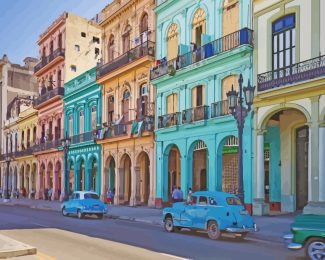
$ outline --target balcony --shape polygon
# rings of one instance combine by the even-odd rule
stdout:
[[[211,104],[211,118],[214,118],[223,116],[231,114],[230,110],[228,106],[228,100],[225,100],[217,102]]]
[[[141,130],[144,131],[148,131],[150,132],[154,130],[154,117],[152,116],[146,116],[143,118],[143,122],[141,126]]]
[[[12,152],[8,153],[0,154],[0,161],[5,161],[7,157],[11,159],[11,160],[15,158],[16,156],[16,152]]]
[[[40,62],[34,67],[34,73],[36,73],[47,65],[56,58],[59,57],[65,58],[65,50],[60,48],[58,49],[57,49],[52,53],[49,55],[45,57],[42,57]]]
[[[294,64],[294,65],[276,70],[271,71],[261,74],[260,73],[257,77],[258,91],[260,92],[277,88],[287,85],[293,84],[313,79],[320,77],[325,76],[325,55],[315,58],[298,63]]]
[[[201,106],[193,108],[183,110],[182,115],[182,123],[185,124],[191,123],[197,121],[208,119],[209,107],[210,106]]]
[[[96,138],[97,140],[101,140],[105,139],[110,138],[125,136],[129,133],[130,133],[131,128],[131,124],[126,124],[120,123],[122,124],[112,125],[108,127],[102,127],[102,128],[97,130],[96,133]]]
[[[15,153],[15,157],[21,157],[28,156],[33,154],[33,146],[32,146],[30,147],[29,147],[26,149],[20,151],[16,151]]]
[[[158,117],[158,128],[166,128],[172,126],[179,125],[181,122],[181,112],[175,112],[177,113],[172,113],[164,115]]]
[[[63,96],[64,94],[64,88],[62,87],[58,87],[54,89],[49,91],[44,94],[40,95],[34,102],[34,106],[36,107],[56,96]]]
[[[94,132],[92,131],[84,133],[77,135],[75,135],[71,137],[71,144],[76,144],[85,142],[90,141],[94,141],[95,136],[96,136]]]
[[[155,55],[155,43],[150,41],[141,44],[130,50],[122,55],[111,61],[101,66],[97,67],[96,74],[97,72],[97,79],[117,69],[143,57],[147,55],[154,57]]]
[[[61,145],[61,140],[59,139],[58,139],[51,141],[47,141],[44,143],[39,144],[32,147],[31,148],[33,153],[36,153],[44,151],[53,149],[57,149],[59,145],[60,147]]]
[[[150,79],[153,80],[167,74],[174,75],[176,71],[195,63],[231,50],[238,47],[242,45],[253,45],[253,31],[247,28],[244,28],[240,30],[208,43],[198,48],[197,50],[186,53],[177,57],[177,58],[170,60],[165,63],[161,64],[154,68],[150,72]]]

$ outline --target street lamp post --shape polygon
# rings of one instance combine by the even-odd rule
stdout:
[[[253,103],[254,94],[255,88],[250,85],[250,81],[248,79],[248,86],[243,88],[243,77],[241,73],[238,80],[239,88],[239,93],[232,88],[227,94],[229,108],[237,123],[238,133],[238,192],[238,196],[243,204],[244,202],[243,174],[243,132],[244,127],[245,119],[250,111]],[[246,108],[244,105],[244,101],[242,95],[243,90],[247,106]],[[239,99],[238,97],[239,94]]]
[[[69,196],[69,187],[68,164],[68,154],[70,143],[70,139],[66,132],[65,138],[61,139],[64,155],[64,163],[65,161],[64,170],[64,194],[63,199],[64,201],[68,200]]]
[[[10,201],[9,186],[9,170],[11,158],[9,156],[7,151],[6,158],[7,169],[6,174],[6,190],[5,195],[4,202],[8,202]]]

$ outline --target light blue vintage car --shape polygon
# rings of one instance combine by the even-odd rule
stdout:
[[[98,194],[94,192],[90,191],[77,191],[72,194],[72,195],[71,199],[61,204],[62,215],[67,216],[71,214],[73,215],[77,215],[79,219],[83,218],[86,215],[95,215],[99,218],[103,218],[103,214],[107,214],[107,206],[101,201],[100,200]]]
[[[233,233],[240,238],[244,238],[249,231],[257,231],[257,227],[253,219],[245,209],[239,198],[232,194],[221,192],[216,192],[200,191],[192,194],[190,202],[175,202],[172,207],[166,208],[163,211],[163,218],[165,230],[169,232],[183,228],[187,228],[197,230],[206,230],[210,239],[219,239],[222,233]]]

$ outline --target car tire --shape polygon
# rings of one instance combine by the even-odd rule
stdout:
[[[173,222],[173,219],[170,217],[166,217],[164,223],[164,227],[167,232],[174,232],[175,230]]]
[[[65,209],[65,207],[63,207],[62,210],[62,215],[64,216],[68,216],[68,214]]]
[[[77,216],[80,220],[81,219],[83,218],[83,214],[79,209],[77,212]]]
[[[103,219],[103,214],[101,213],[97,214],[96,214],[98,219]]]
[[[213,240],[218,240],[220,238],[221,234],[220,230],[219,229],[218,225],[216,221],[209,221],[208,223],[207,234],[208,232],[208,237]]]
[[[324,251],[323,252],[325,251],[325,239],[323,238],[313,237],[315,238],[310,238],[307,242],[305,246],[305,253],[306,257],[313,260],[316,259],[325,259],[321,257],[324,255],[323,254],[323,253],[320,254],[318,254],[314,251],[321,249]]]

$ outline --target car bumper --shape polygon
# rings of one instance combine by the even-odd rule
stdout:
[[[107,214],[107,211],[99,210],[95,210],[86,209],[82,210],[82,213],[85,214]]]
[[[288,249],[293,250],[299,250],[304,246],[301,244],[292,242],[293,238],[294,238],[293,234],[286,234],[288,235],[284,235],[283,238],[283,239],[287,241],[288,245],[287,246]]]
[[[259,231],[259,230],[256,224],[255,223],[253,228],[242,228],[234,227],[226,228],[226,231],[230,233],[240,233],[255,232]]]

